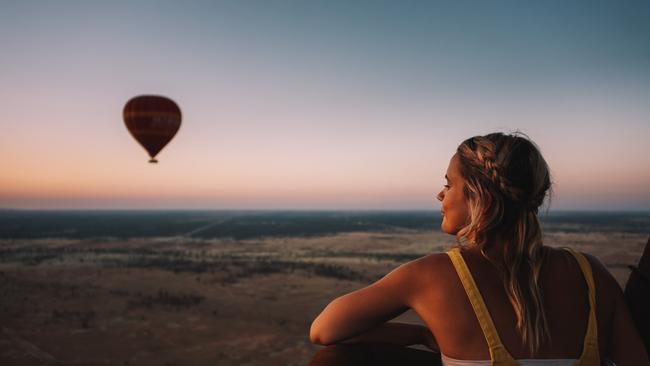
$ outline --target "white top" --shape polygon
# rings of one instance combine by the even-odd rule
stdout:
[[[517,359],[516,361],[522,366],[569,366],[574,364],[578,359]],[[442,366],[491,366],[491,360],[461,360],[448,357],[441,353]],[[608,359],[601,359],[602,365],[607,365],[616,366],[615,363]]]
[[[517,359],[516,361],[522,366],[570,366],[574,364],[578,359]],[[448,357],[441,353],[442,366],[491,366],[491,360],[461,360]]]

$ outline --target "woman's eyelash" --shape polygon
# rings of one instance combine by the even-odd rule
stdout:
[[[445,188],[450,188],[450,185],[446,184],[448,185],[444,185]]]

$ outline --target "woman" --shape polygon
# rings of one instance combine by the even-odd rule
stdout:
[[[402,265],[372,285],[338,298],[331,302],[313,322],[310,333],[311,342],[326,345],[340,343],[388,343],[396,345],[424,344],[441,352],[444,365],[597,365],[607,358],[619,365],[650,365],[647,354],[630,318],[621,289],[611,275],[596,258],[571,251],[544,246],[537,213],[551,187],[548,166],[535,145],[524,136],[495,133],[484,136],[476,136],[461,143],[449,164],[446,175],[447,183],[437,197],[442,203],[442,231],[457,236],[458,246],[447,253],[433,254]],[[427,327],[385,322],[412,308],[425,323]]]

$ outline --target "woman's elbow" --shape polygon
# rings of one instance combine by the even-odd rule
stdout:
[[[309,338],[311,343],[321,345],[327,346],[333,343],[332,338],[327,335],[323,330],[319,323],[317,318],[312,324],[310,329]]]
[[[329,343],[324,341],[324,340],[318,333],[311,331],[310,332],[309,338],[311,343],[318,345],[322,345],[326,346],[330,344]]]

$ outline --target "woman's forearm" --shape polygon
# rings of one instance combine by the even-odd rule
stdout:
[[[430,331],[425,327],[420,325],[392,322],[388,322],[379,325],[365,332],[353,337],[344,340],[338,343],[348,344],[361,343],[381,343],[402,346],[406,346],[420,344],[427,344],[427,337]]]

